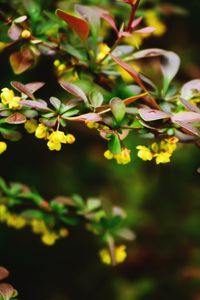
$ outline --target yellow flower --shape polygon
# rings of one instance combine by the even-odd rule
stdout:
[[[104,153],[104,157],[109,160],[113,159],[114,157],[113,153],[109,150],[106,150]]]
[[[52,150],[60,151],[61,149],[61,143],[65,143],[63,144],[69,143],[73,143],[75,141],[75,137],[74,136],[70,134],[66,136],[64,132],[60,131],[54,131],[48,136],[49,142],[48,141],[47,145],[49,148],[49,150],[54,151]]]
[[[114,157],[116,160],[118,164],[120,164],[124,165],[129,163],[130,162],[131,162],[130,150],[126,148],[125,148],[118,154],[114,155]]]
[[[89,121],[84,122],[86,123],[87,127],[91,129],[95,129],[99,128],[99,124],[95,122]]]
[[[33,219],[30,224],[33,232],[37,234],[43,233],[41,234],[43,234],[47,232],[47,228],[45,222],[43,220]]]
[[[75,138],[74,135],[70,134],[67,134],[66,136],[66,140],[68,144],[72,144],[75,142]]]
[[[155,155],[156,159],[156,164],[158,164],[163,163],[161,164],[169,163],[170,161],[171,153],[165,152],[161,152]]]
[[[49,140],[55,143],[62,143],[66,144],[67,142],[65,133],[61,131],[53,131],[48,137]]]
[[[60,142],[56,142],[49,140],[51,141],[48,141],[47,145],[50,151],[55,151],[53,150],[57,151],[60,151],[61,149],[61,143]]]
[[[46,139],[48,136],[48,126],[47,128],[44,124],[40,123],[37,127],[35,131],[35,136],[39,139]]]
[[[127,256],[126,250],[126,246],[125,245],[121,245],[117,247],[116,247],[114,252],[115,258],[115,260],[117,264],[123,263]],[[109,249],[102,249],[100,252],[100,257],[102,262],[109,265],[112,263],[111,256],[108,250]]]
[[[135,148],[139,150],[137,154],[138,157],[145,161],[150,161],[152,160],[154,156],[150,149],[144,146],[140,145],[139,145]]]
[[[19,103],[21,99],[20,97],[16,96],[12,98],[8,103],[8,105],[9,109],[18,110],[22,108],[22,104],[21,106]]]
[[[26,224],[26,219],[20,216],[16,216],[16,215],[9,214],[6,221],[7,221],[7,225],[10,226],[15,227],[13,228],[19,229],[23,228]]]
[[[3,88],[1,91],[2,91],[1,94],[0,93],[2,103],[6,105],[7,104],[13,99],[15,95],[14,94],[13,90],[11,90],[7,88]]]
[[[1,204],[0,205],[0,220],[1,222],[5,221],[8,213],[7,208],[5,205]]]
[[[98,62],[102,60],[110,51],[110,49],[107,44],[103,43],[100,43],[99,47],[99,51],[97,56],[97,60]]]
[[[21,37],[25,39],[29,39],[31,36],[31,32],[29,30],[25,29],[21,32]]]
[[[53,63],[55,67],[58,67],[60,64],[60,60],[56,59]]]
[[[34,119],[33,119],[26,121],[26,123],[24,125],[25,128],[28,133],[30,133],[30,134],[35,132],[37,127],[37,121]]]
[[[1,154],[7,150],[7,144],[5,142],[1,141],[0,142],[0,154]]]
[[[62,73],[67,69],[65,64],[63,63],[61,64],[57,67],[58,72],[61,73]]]
[[[54,232],[49,232],[45,233],[44,235],[42,235],[41,239],[42,241],[45,245],[50,246],[54,245],[57,239],[58,239],[58,235]]]

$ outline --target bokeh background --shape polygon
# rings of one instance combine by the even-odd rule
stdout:
[[[197,170],[200,166],[199,150],[192,145],[180,146],[174,156],[171,164],[158,166],[140,161],[133,150],[133,162],[126,166],[120,166],[101,158],[106,145],[93,131],[77,127],[71,129],[78,138],[76,143],[69,147],[63,147],[63,151],[56,153],[50,153],[46,146],[32,136],[26,135],[20,143],[12,143],[8,150],[0,159],[0,176],[10,181],[20,181],[38,189],[46,197],[52,197],[58,194],[69,194],[78,193],[84,196],[97,196],[108,199],[112,202],[120,205],[127,211],[127,223],[136,233],[136,240],[128,244],[128,257],[123,265],[115,268],[104,266],[98,259],[98,241],[81,227],[73,229],[68,239],[58,241],[52,249],[45,246],[27,229],[18,231],[1,226],[0,231],[0,264],[11,270],[10,282],[19,290],[19,299],[30,300],[101,300],[200,300],[200,203],[199,174]],[[155,38],[145,41],[144,47],[160,47],[176,51],[182,59],[182,66],[176,80],[180,83],[200,76],[200,64],[199,47],[200,43],[199,24],[200,0],[171,0],[171,3],[179,5],[186,10],[188,14],[167,16],[164,20],[168,28],[167,33],[161,38]],[[51,60],[44,57],[34,69],[17,76],[13,74],[8,62],[8,52],[0,55],[0,80],[2,88],[14,79],[22,82],[45,81],[47,86],[41,91],[40,96],[59,95],[62,91],[56,82]],[[96,4],[109,3],[115,6],[115,1],[81,0],[83,4]],[[134,149],[135,145],[144,142],[131,135],[128,142],[130,148]],[[54,1],[45,1],[44,5],[56,6]],[[66,0],[66,5],[71,5],[73,1]],[[5,1],[0,1],[1,8],[5,5]],[[151,1],[147,4],[151,7]]]

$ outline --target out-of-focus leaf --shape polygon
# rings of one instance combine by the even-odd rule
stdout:
[[[89,31],[89,25],[87,21],[83,19],[76,17],[62,10],[58,9],[56,11],[57,16],[63,20],[68,23],[68,24],[79,36],[83,41],[86,41],[88,39]]]
[[[200,122],[200,114],[195,112],[180,112],[178,113],[173,115],[171,118],[173,122],[177,122],[177,121],[189,123]]]
[[[192,80],[183,85],[182,89],[181,90],[181,98],[186,99],[184,100],[188,100],[194,97],[197,92],[199,95],[200,91],[200,79],[196,79]]]
[[[20,23],[18,24],[22,23],[27,20],[27,16],[26,15],[22,15],[24,16],[21,16],[15,19],[14,22],[16,23]]]
[[[30,47],[24,47],[19,51],[15,52],[11,54],[9,60],[14,73],[17,74],[21,74],[32,66],[35,60],[32,51],[28,48]]]
[[[117,122],[121,122],[123,119],[125,115],[126,111],[126,107],[123,101],[119,98],[115,97],[116,98],[111,99],[110,104],[111,110],[113,114],[115,119]]]
[[[148,108],[140,108],[142,109],[138,109],[140,110],[138,111],[141,117],[144,121],[152,121],[164,119],[170,118],[170,115],[162,111],[157,110]]]
[[[9,272],[6,268],[5,268],[1,266],[0,267],[0,280],[2,280],[6,278],[7,276],[8,278]]]
[[[190,111],[198,113],[200,113],[200,109],[195,105],[194,105],[188,101],[183,98],[180,98],[181,103],[186,107],[184,108],[186,108]]]
[[[116,57],[119,57],[130,54],[133,52],[134,48],[133,46],[125,45],[119,45],[121,46],[117,46],[112,52],[112,55]]]
[[[0,299],[6,300],[10,300],[15,294],[16,296],[16,291],[12,285],[6,283],[2,283],[1,285],[0,283]]]
[[[19,39],[20,36],[22,31],[21,27],[16,24],[14,23],[16,22],[12,22],[12,24],[9,29],[8,31],[8,35],[11,39],[15,41]]]

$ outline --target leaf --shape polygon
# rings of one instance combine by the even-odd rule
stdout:
[[[76,11],[85,19],[87,19],[89,23],[93,26],[97,28],[100,26],[100,20],[101,16],[103,13],[107,13],[107,11],[98,7],[94,6],[88,6],[77,4],[75,6]]]
[[[181,103],[186,107],[184,108],[186,108],[190,111],[197,112],[195,113],[200,113],[200,109],[195,105],[194,105],[188,101],[183,98],[180,98]]]
[[[178,113],[173,115],[171,118],[173,122],[177,122],[177,121],[189,123],[198,122],[200,122],[200,113],[192,112],[180,112]]]
[[[12,22],[12,23],[8,31],[8,35],[12,40],[16,41],[18,40],[20,36],[22,31],[21,27],[16,24],[14,23],[16,22]]]
[[[22,216],[28,219],[37,219],[42,220],[44,217],[44,213],[42,211],[34,209],[28,209],[30,210],[25,210],[22,214],[21,212],[21,216]]]
[[[114,117],[117,122],[121,122],[123,119],[125,115],[126,111],[126,107],[123,101],[119,98],[115,97],[116,98],[111,99],[110,104],[111,110]]]
[[[70,27],[76,32],[83,41],[85,41],[88,39],[89,31],[89,26],[87,21],[83,19],[76,17],[62,10],[58,9],[56,11],[57,16],[66,22],[67,22]]]
[[[68,110],[62,114],[62,117],[63,119],[68,118],[75,115],[79,112],[79,109],[70,109],[72,110]]]
[[[119,45],[121,46],[117,46],[112,52],[112,55],[116,56],[114,57],[119,57],[127,55],[132,53],[134,49],[134,47],[133,46],[123,45]]]
[[[77,97],[82,99],[83,100],[84,100],[87,104],[88,100],[85,93],[84,92],[81,88],[71,83],[67,82],[63,82],[61,81],[60,83],[61,87],[67,91],[71,94]]]
[[[34,100],[35,99],[34,96],[29,88],[30,87],[26,87],[28,86],[16,81],[12,81],[11,84],[15,89],[22,93],[26,95],[30,98]]]
[[[84,114],[76,117],[71,117],[70,120],[79,121],[88,121],[97,122],[102,121],[102,119],[100,115],[96,113],[86,113],[88,114]]]
[[[197,128],[196,128],[189,123],[180,121],[179,122],[178,120],[174,122],[179,125],[181,128],[185,129],[184,132],[186,129],[186,132],[194,135],[200,137],[200,133]]]
[[[22,114],[18,112],[15,113],[6,118],[6,122],[10,124],[21,124],[26,122],[26,117]]]
[[[134,102],[137,101],[137,100],[142,98],[146,96],[148,94],[146,92],[135,96],[132,96],[123,100],[123,101],[125,105],[129,105],[129,104]]]
[[[32,93],[34,93],[45,85],[45,83],[43,82],[35,82],[31,83],[25,84],[26,88]]]
[[[162,111],[161,111],[154,109],[146,108],[142,108],[138,110],[139,113],[141,117],[144,121],[154,121],[164,119],[170,118],[170,115]]]
[[[21,16],[15,19],[14,20],[15,23],[20,23],[18,24],[22,23],[27,20],[27,16],[26,15],[22,15],[24,16]]]
[[[22,73],[28,69],[33,65],[34,61],[34,56],[32,52],[29,48],[30,47],[24,47],[20,49],[20,51],[15,52],[12,54],[10,56],[9,60],[14,73],[17,74],[17,75]]]
[[[144,85],[139,76],[138,72],[131,66],[125,62],[118,58],[112,55],[111,56],[116,63],[121,66],[124,70],[128,72],[129,74],[138,84],[140,86],[146,91],[146,89]]]
[[[58,98],[54,97],[50,97],[50,102],[54,108],[55,108],[58,112],[61,106],[61,102]]]
[[[97,209],[101,206],[101,201],[99,199],[93,198],[89,198],[91,199],[88,199],[86,203],[88,213],[89,212],[93,211]]]
[[[0,280],[2,280],[8,277],[9,273],[9,271],[5,268],[1,266],[0,267]]]
[[[101,16],[115,31],[118,35],[118,31],[115,21],[112,16],[107,13],[103,13]]]
[[[155,31],[155,27],[152,27],[148,26],[150,27],[145,27],[141,29],[134,31],[134,33],[143,34],[147,34],[152,32]]]
[[[89,95],[89,99],[91,104],[94,108],[96,108],[102,105],[104,100],[103,96],[99,91],[93,90],[92,90]]]
[[[139,51],[135,53],[134,54],[134,59],[139,59],[143,58],[152,57],[161,56],[161,70],[164,77],[164,86],[163,88],[165,92],[166,92],[170,83],[177,73],[180,66],[180,59],[179,57],[176,53],[157,48],[153,48],[151,49],[150,49]]]
[[[47,104],[45,104],[42,102],[30,100],[21,100],[20,103],[21,105],[29,107],[34,108],[45,111],[51,111],[47,106]]]
[[[181,90],[181,98],[186,99],[184,100],[188,100],[196,96],[195,95],[195,94],[200,93],[200,79],[196,79],[192,80],[183,85],[182,89]]]
[[[108,143],[108,149],[114,154],[119,154],[121,151],[121,144],[118,136],[114,134],[113,134],[111,138]]]

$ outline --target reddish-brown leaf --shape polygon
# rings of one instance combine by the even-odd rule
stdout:
[[[6,122],[10,124],[21,124],[26,122],[26,117],[22,114],[18,112],[15,113],[11,115],[12,116],[7,117]]]
[[[21,50],[13,53],[12,55],[11,53],[9,60],[14,73],[16,74],[20,74],[27,70],[28,69],[33,65],[34,61],[34,56],[32,52],[29,48],[30,47],[25,47],[27,48],[21,48]]]
[[[72,15],[62,10],[58,9],[56,11],[57,16],[63,20],[68,23],[68,24],[79,36],[83,41],[86,41],[88,39],[89,31],[89,25],[87,21],[85,20]]]

